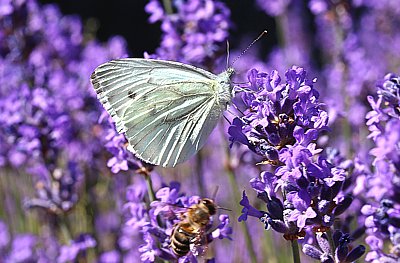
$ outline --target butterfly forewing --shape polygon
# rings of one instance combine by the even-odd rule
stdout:
[[[203,145],[218,121],[222,110],[218,100],[218,87],[217,76],[204,70],[176,62],[144,59],[121,59],[108,62],[98,67],[92,75],[92,82],[100,100],[115,122],[118,132],[124,132],[129,142],[130,148],[138,157],[150,163],[168,167],[173,166],[188,159],[198,151]]]

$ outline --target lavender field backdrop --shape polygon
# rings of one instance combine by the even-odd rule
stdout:
[[[398,0],[267,0],[243,1],[259,20],[257,30],[244,30],[249,14],[234,1],[188,0],[150,0],[139,10],[132,10],[132,14],[146,14],[148,25],[138,23],[126,26],[134,29],[150,25],[161,32],[154,47],[139,52],[134,40],[125,40],[116,28],[114,36],[105,41],[97,40],[96,33],[109,26],[91,18],[63,14],[59,6],[33,0],[0,0],[0,262],[326,262],[400,262],[400,6]],[[116,132],[114,124],[97,99],[89,77],[97,66],[112,59],[133,56],[177,61],[197,66],[217,74],[227,69],[227,40],[231,62],[264,30],[269,31],[233,64],[236,72],[232,80],[236,96],[204,148],[189,161],[172,168],[153,167],[140,161],[128,151],[126,137]],[[173,227],[180,219],[177,210],[189,207],[203,197],[214,198],[217,204],[232,211],[219,209],[205,233],[207,244],[195,245],[185,257],[177,258],[169,247]],[[152,33],[136,36],[138,44]],[[109,5],[125,3],[109,1]]]

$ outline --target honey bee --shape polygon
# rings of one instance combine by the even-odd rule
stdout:
[[[171,240],[170,247],[171,245],[172,250],[176,256],[181,257],[187,255],[191,249],[191,245],[201,244],[205,238],[206,228],[210,221],[210,217],[216,213],[217,206],[212,199],[204,198],[199,200],[198,204],[195,204],[189,207],[186,213],[185,212],[181,221],[175,225],[170,238]]]

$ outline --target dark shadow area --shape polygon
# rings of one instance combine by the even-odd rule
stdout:
[[[54,3],[59,6],[63,14],[76,14],[80,16],[84,23],[89,19],[95,19],[98,23],[97,38],[101,41],[105,41],[110,37],[114,35],[122,35],[127,41],[131,56],[136,57],[142,57],[145,51],[152,53],[158,47],[161,32],[159,24],[151,24],[147,22],[148,14],[143,10],[148,1],[142,0],[116,0],[112,1],[106,0],[39,0],[42,4]],[[276,44],[276,36],[274,20],[256,7],[253,1],[224,1],[230,8],[233,25],[230,36],[230,44],[233,49],[237,48],[244,36],[246,39],[255,39],[263,30],[268,30],[268,36],[258,43],[261,57],[265,57],[273,46]]]

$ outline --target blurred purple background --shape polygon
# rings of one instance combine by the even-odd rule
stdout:
[[[398,262],[400,257],[400,29],[400,7],[397,0],[221,1],[202,0],[172,1],[70,1],[0,0],[0,200],[0,262],[177,262],[177,258],[169,248],[173,226],[182,220],[181,213],[204,197],[214,198],[213,193],[218,189],[215,200],[218,205],[232,211],[218,210],[205,232],[207,242],[192,245],[193,249],[178,262],[262,262]],[[98,100],[90,81],[90,75],[97,66],[114,58],[141,57],[172,60],[197,66],[217,74],[226,69],[226,40],[230,43],[230,63],[264,30],[269,31],[233,64],[236,73],[232,80],[236,96],[204,147],[190,160],[174,168],[153,167],[140,161],[128,150],[125,136],[116,132],[115,125]]]

